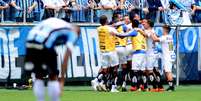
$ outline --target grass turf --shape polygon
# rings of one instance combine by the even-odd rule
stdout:
[[[69,86],[65,87],[64,91],[61,98],[61,101],[201,101],[201,85],[192,85],[188,86],[181,86],[177,87],[175,92],[122,92],[118,93],[102,92],[98,92],[92,91],[90,87],[88,86]],[[33,94],[32,90],[16,90],[0,89],[0,101],[34,101],[36,100]],[[49,100],[48,97],[49,96],[46,96],[46,100]]]

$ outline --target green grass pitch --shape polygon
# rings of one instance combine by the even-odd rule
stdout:
[[[122,92],[118,93],[104,92],[98,92],[92,91],[90,87],[88,86],[66,86],[62,95],[61,100],[62,101],[201,101],[201,85],[191,85],[189,86],[181,86],[177,87],[175,92]],[[36,101],[36,100],[31,89],[27,90],[16,90],[0,89],[0,101]],[[46,96],[46,100],[49,101],[48,96]]]

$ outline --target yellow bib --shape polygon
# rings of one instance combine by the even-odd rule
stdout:
[[[127,37],[123,38],[116,37],[116,41],[115,45],[118,46],[126,46],[127,42]],[[124,33],[123,28],[122,26],[121,26],[117,28],[117,31],[120,33]]]
[[[115,51],[115,37],[109,33],[109,27],[107,26],[101,26],[97,28],[98,33],[99,37],[99,43],[101,52],[108,52]]]
[[[133,51],[134,50],[146,50],[147,48],[146,42],[146,38],[141,34],[138,32],[137,36],[131,38],[132,40]]]

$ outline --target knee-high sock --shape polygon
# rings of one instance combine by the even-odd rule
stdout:
[[[48,81],[48,94],[50,97],[51,101],[60,101],[60,94],[61,92],[59,82],[55,80],[56,81]]]
[[[161,80],[161,75],[158,71],[154,71],[154,72],[156,76],[156,83],[158,87],[159,88],[163,88],[163,86]]]
[[[148,77],[149,78],[149,82],[153,87],[154,89],[158,88],[156,86],[156,83],[155,78],[153,73],[150,73]]]
[[[45,86],[43,80],[37,79],[34,81],[33,90],[35,95],[37,99],[37,101],[45,101]]]
[[[131,78],[131,86],[136,87],[137,87],[138,83],[138,75],[136,71],[132,71],[130,72]]]

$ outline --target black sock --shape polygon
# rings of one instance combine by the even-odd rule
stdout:
[[[170,87],[174,87],[173,81],[168,81],[169,88]]]
[[[148,87],[147,77],[146,73],[143,73],[142,79],[143,81],[144,89],[147,89]]]
[[[104,74],[103,76],[103,73],[99,73],[97,77],[99,83],[100,82],[101,82],[103,78]]]
[[[143,80],[143,73],[140,69],[140,71],[138,71],[138,79],[137,88],[140,88],[140,85],[144,85]]]
[[[137,87],[138,81],[137,77],[138,78],[137,72],[133,71],[130,72],[131,80],[131,86],[133,87]]]
[[[149,77],[149,82],[153,87],[153,89],[156,89],[157,88],[155,78],[153,73],[150,73],[148,79]]]
[[[159,72],[155,70],[154,72],[156,76],[155,80],[156,78],[156,83],[158,87],[159,88],[163,88],[162,81],[161,83],[161,78],[162,78],[160,73]]]

